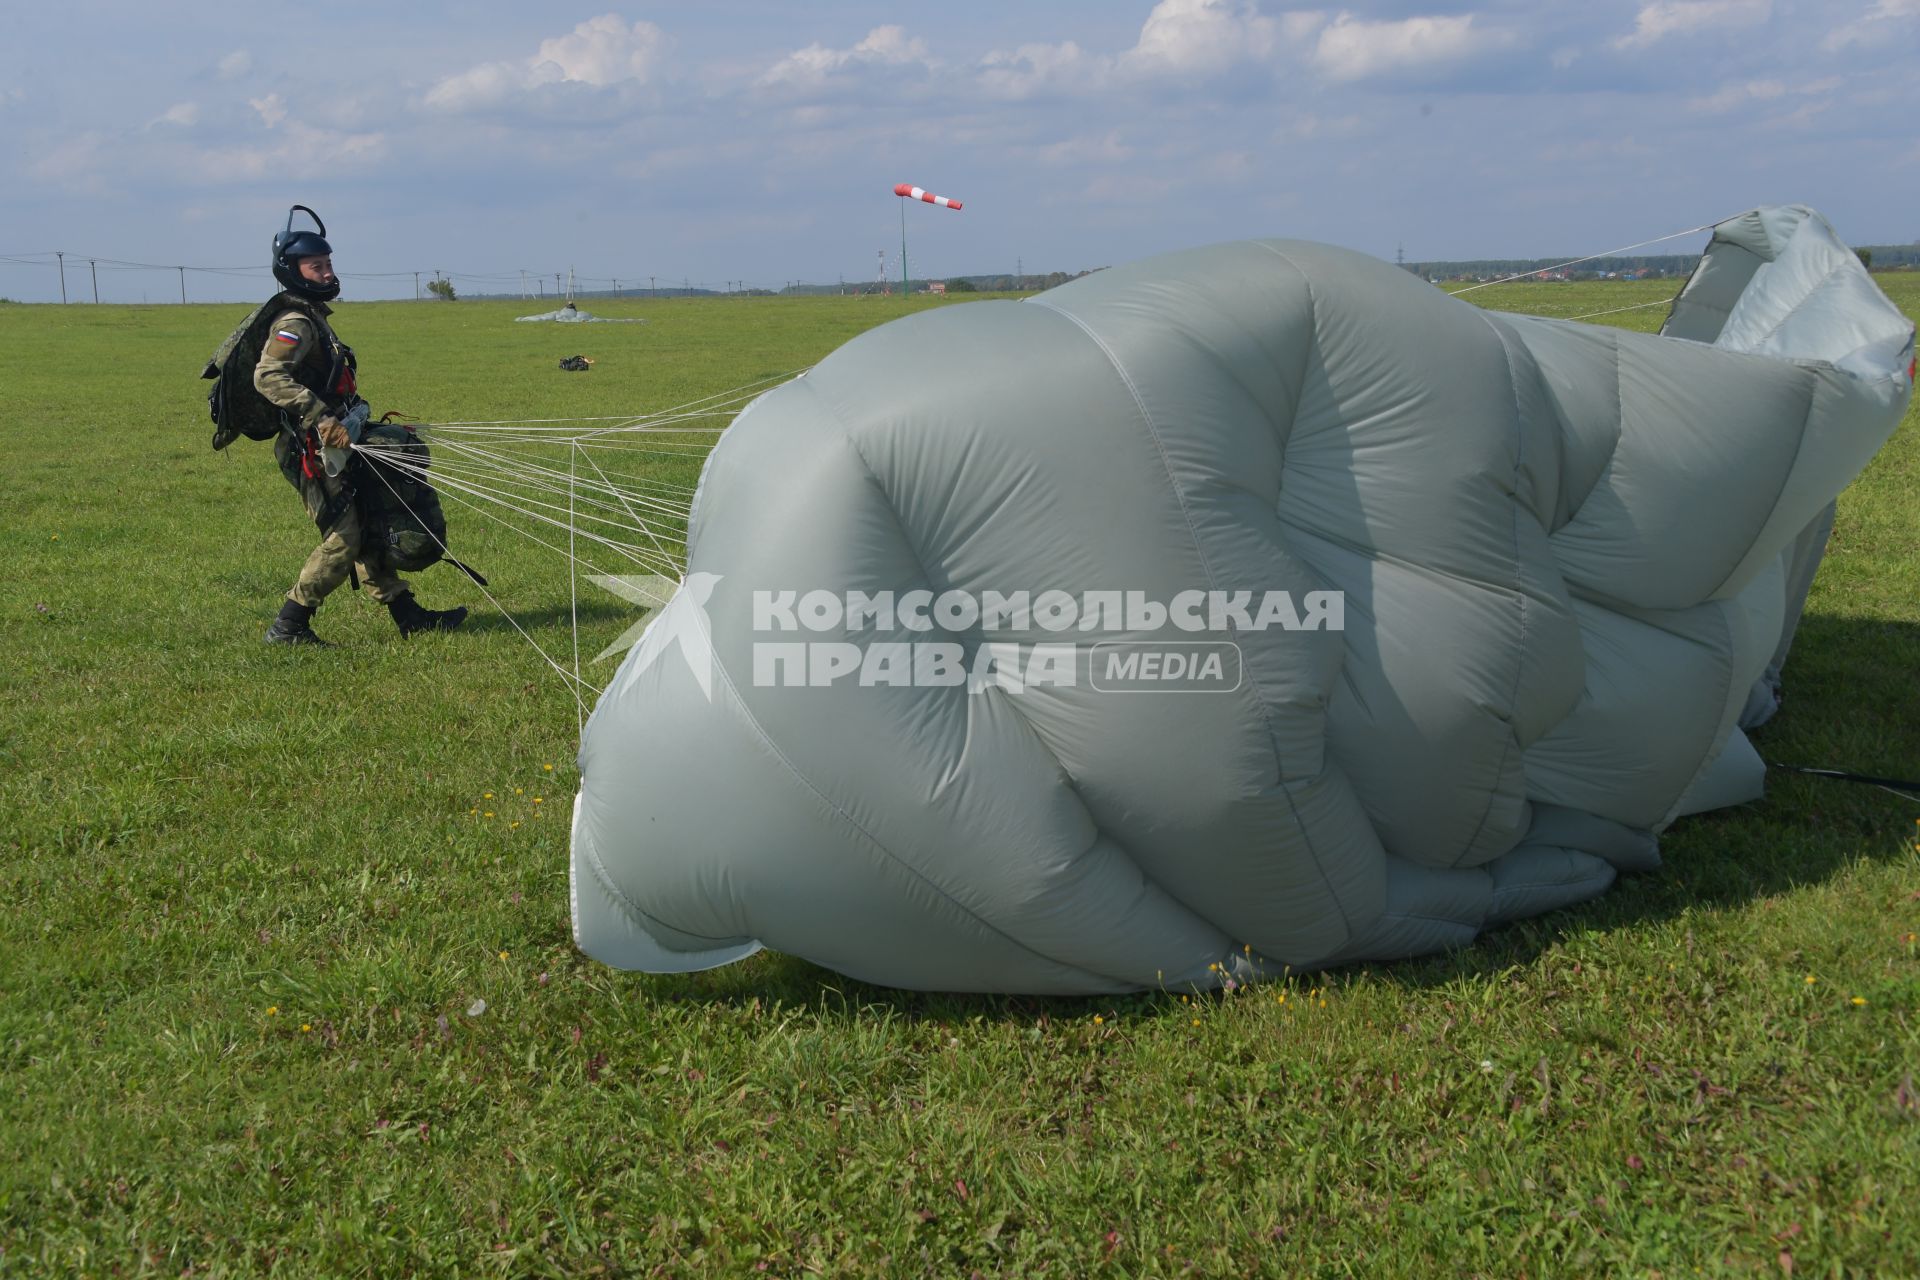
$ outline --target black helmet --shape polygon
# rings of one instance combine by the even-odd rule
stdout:
[[[298,258],[331,255],[332,249],[325,238],[325,226],[316,213],[307,207],[296,204],[290,208],[285,228],[274,236],[271,266],[274,277],[287,291],[310,300],[324,302],[338,297],[340,286],[337,279],[326,285],[320,285],[303,277],[298,270]],[[306,212],[318,228],[318,232],[306,230],[294,231],[292,223],[296,212]]]

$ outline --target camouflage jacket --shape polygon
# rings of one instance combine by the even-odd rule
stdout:
[[[254,386],[268,401],[284,410],[302,428],[312,427],[330,413],[335,413],[354,395],[354,355],[332,330],[326,319],[332,310],[320,302],[297,301],[283,293],[286,308],[271,324],[252,377]]]

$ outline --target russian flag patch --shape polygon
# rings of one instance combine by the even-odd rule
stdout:
[[[273,335],[276,340],[288,344],[297,345],[301,340],[299,335],[287,330],[279,330]]]

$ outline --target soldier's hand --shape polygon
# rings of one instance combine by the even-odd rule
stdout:
[[[325,447],[343,450],[350,448],[351,442],[346,428],[335,418],[329,416],[321,419],[317,425],[318,432],[321,442]]]

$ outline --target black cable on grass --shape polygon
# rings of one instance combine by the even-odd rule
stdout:
[[[1768,768],[1786,772],[1796,773],[1873,786],[1899,794],[1909,799],[1920,800],[1920,781],[1893,779],[1865,775],[1844,771],[1786,764],[1775,762],[1766,762]]]

